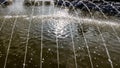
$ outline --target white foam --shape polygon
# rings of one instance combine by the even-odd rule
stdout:
[[[58,18],[59,21],[59,19],[72,20],[70,21],[74,20],[79,21],[83,21],[83,23],[86,23],[84,22],[89,23],[102,24],[107,25],[120,26],[120,24],[118,22],[114,22],[113,20],[113,22],[109,21],[100,20],[89,18],[79,18],[71,16],[69,16],[66,14],[67,15],[59,13],[57,16],[56,14],[50,15],[43,15],[37,16],[33,16],[33,20],[35,18],[48,19],[53,19]],[[4,18],[21,18],[21,17],[25,19],[29,20],[30,17],[27,15],[18,15],[14,16],[6,15],[8,16],[4,16]]]

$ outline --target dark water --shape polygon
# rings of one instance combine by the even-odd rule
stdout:
[[[78,68],[91,68],[90,59],[86,45],[85,38],[89,47],[90,53],[94,68],[111,68],[111,67],[107,53],[104,44],[106,44],[112,61],[113,63],[114,68],[120,68],[120,37],[120,28],[116,25],[113,26],[114,30],[115,28],[116,34],[110,25],[104,24],[98,24],[98,22],[92,22],[92,23],[85,21],[87,22],[75,20],[71,18],[67,18],[65,14],[62,15],[65,17],[57,17],[57,12],[56,14],[56,18],[55,16],[51,17],[50,17],[46,15],[52,14],[54,10],[52,8],[54,7],[46,6],[45,6],[43,11],[41,7],[35,7],[34,14],[33,13],[34,16],[39,15],[37,16],[45,15],[47,16],[43,18],[38,17],[31,19],[32,9],[32,7],[18,6],[17,5],[23,4],[19,2],[16,2],[14,6],[10,6],[6,8],[0,8],[0,27],[3,27],[0,31],[0,68],[4,68],[6,55],[7,53],[8,47],[10,44],[10,48],[7,60],[6,67],[7,68],[23,68],[24,59],[26,51],[25,52],[27,41],[28,40],[26,60],[26,64],[25,68],[40,68],[40,64],[41,60],[44,68],[57,68],[58,63],[57,58],[57,45],[58,43],[59,54],[59,58],[60,68],[75,68],[75,61],[74,50],[73,46],[75,46],[75,53],[77,61]],[[7,18],[2,17],[7,15],[14,15],[12,16],[19,15],[26,15],[29,17],[22,17],[14,18],[16,17],[8,18]],[[41,55],[41,43],[43,46],[42,50],[43,60],[40,59]],[[103,37],[105,41],[102,40],[101,33]],[[29,26],[31,22],[30,31],[29,30]],[[55,8],[56,12],[59,8]],[[28,36],[28,32],[29,34],[29,39]],[[103,23],[102,20],[101,23]]]

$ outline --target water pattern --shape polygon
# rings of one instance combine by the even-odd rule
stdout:
[[[94,2],[89,2],[91,3],[95,5],[96,5],[99,10],[100,11],[91,11],[91,10],[88,5],[82,1],[79,2],[85,6],[87,11],[83,11],[82,9],[78,9],[73,5],[69,6],[65,5],[66,1],[63,1],[62,5],[61,6],[52,2],[51,1],[51,5],[46,5],[43,1],[41,6],[35,6],[35,4],[32,5],[34,6],[27,6],[23,5],[24,0],[16,0],[14,4],[4,8],[0,7],[0,68],[119,68],[120,66],[120,26],[119,21],[120,23],[119,17],[106,15]]]

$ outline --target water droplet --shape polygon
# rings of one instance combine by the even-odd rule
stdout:
[[[49,51],[51,51],[50,47],[48,50]]]

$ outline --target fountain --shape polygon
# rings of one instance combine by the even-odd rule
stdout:
[[[0,68],[119,68],[120,66],[120,22],[119,18],[120,8],[120,3],[118,2],[106,1],[96,1],[68,0],[55,0],[57,1],[49,0],[37,0],[33,1],[25,0],[15,0],[12,5],[10,5],[5,8],[0,7]]]

